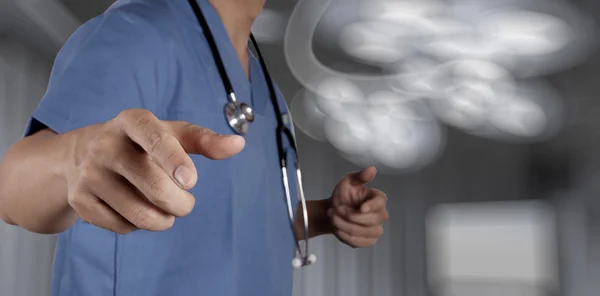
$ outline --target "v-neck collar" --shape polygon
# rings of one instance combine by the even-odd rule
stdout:
[[[221,19],[216,10],[208,0],[195,0],[199,5],[213,35],[228,76],[234,91],[239,101],[251,103],[251,87],[252,71],[252,61],[250,61],[249,73],[249,77],[245,74],[243,67],[235,50],[232,42]],[[194,24],[197,25],[199,30],[202,30],[197,21],[192,9],[187,0],[178,0],[185,5],[185,9],[194,20]]]

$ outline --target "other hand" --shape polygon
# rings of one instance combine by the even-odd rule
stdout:
[[[383,233],[383,223],[388,220],[389,215],[386,209],[387,198],[385,193],[379,190],[367,188],[364,186],[375,178],[377,171],[375,167],[369,167],[359,172],[348,174],[338,183],[333,192],[331,199],[331,206],[330,213],[333,230],[334,235],[341,241],[354,248],[362,248],[370,246],[376,243]]]
[[[142,109],[131,109],[122,112],[115,118],[103,124],[82,129],[78,135],[71,165],[67,167],[68,201],[70,205],[83,221],[120,234],[125,234],[138,229],[161,231],[168,229],[174,224],[175,217],[185,216],[191,212],[195,203],[195,198],[187,191],[194,186],[197,180],[197,173],[194,163],[188,154],[199,154],[211,159],[224,159],[239,153],[245,145],[244,138],[237,136],[227,136],[219,135],[207,129],[184,122],[161,121],[150,112]]]

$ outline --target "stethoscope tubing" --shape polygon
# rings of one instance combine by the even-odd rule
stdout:
[[[309,253],[309,228],[307,204],[304,194],[302,183],[302,176],[300,167],[295,139],[293,132],[283,121],[283,117],[277,97],[274,85],[257,42],[251,33],[250,39],[256,51],[267,84],[277,123],[277,136],[278,154],[282,176],[282,181],[286,197],[286,200],[292,232],[296,234],[294,223],[294,216],[289,183],[288,177],[287,154],[283,145],[283,134],[287,138],[290,146],[294,153],[294,160],[296,169],[297,191],[302,207],[302,211],[304,234],[304,253],[297,238],[293,238],[296,242],[297,254],[300,258],[296,257],[292,262],[295,267],[299,267],[309,265],[316,261],[316,257]],[[241,105],[237,100],[232,84],[228,76],[214,37],[208,23],[199,6],[196,0],[188,0],[189,3],[203,31],[209,46],[221,78],[223,85],[228,97],[228,102],[225,108],[232,107],[239,111]],[[233,120],[227,120],[230,126],[236,133],[241,134],[245,133],[247,128],[240,128],[240,122],[247,125],[254,119],[252,114],[250,120],[245,112],[239,112]],[[290,115],[290,125],[292,124]],[[253,111],[248,107],[251,113]]]

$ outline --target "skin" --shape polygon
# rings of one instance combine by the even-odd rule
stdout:
[[[176,218],[188,215],[195,207],[195,198],[187,191],[195,186],[198,176],[196,167],[188,154],[198,154],[217,161],[240,153],[245,144],[244,138],[236,135],[219,135],[208,129],[183,122],[161,121],[150,112],[142,109],[130,109],[123,111],[107,122],[60,134],[47,129],[20,140],[11,147],[0,163],[0,219],[36,233],[53,234],[65,231],[78,219],[119,234],[126,234],[136,230],[163,231],[173,226]],[[383,232],[383,223],[389,218],[385,206],[387,199],[384,192],[365,187],[376,176],[376,168],[370,167],[359,172],[348,174],[337,185],[329,199],[307,202],[310,237],[332,234],[351,247],[366,247],[374,244]],[[211,2],[221,17],[238,55],[242,67],[248,72],[249,65],[246,47],[251,25],[264,6],[264,0],[212,0]],[[305,239],[300,205],[294,227],[298,240]]]

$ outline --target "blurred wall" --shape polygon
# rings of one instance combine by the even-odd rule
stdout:
[[[31,52],[27,48],[18,42],[1,36],[0,41],[0,157],[4,154],[11,144],[22,136],[23,129],[31,113],[44,93],[49,73],[49,64]],[[45,236],[32,234],[15,227],[10,227],[0,222],[0,296],[44,296],[49,294],[51,273],[50,272],[55,240],[53,236]]]

